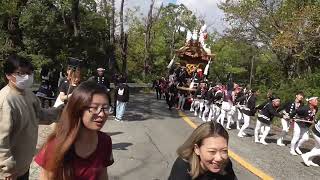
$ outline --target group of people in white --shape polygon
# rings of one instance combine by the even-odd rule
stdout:
[[[281,146],[285,146],[283,141],[289,131],[291,122],[293,124],[293,134],[289,153],[295,156],[300,155],[307,166],[320,166],[312,161],[313,157],[320,156],[320,121],[316,121],[316,114],[318,111],[318,97],[311,97],[306,99],[306,104],[304,104],[304,93],[301,91],[296,93],[295,98],[293,101],[286,103],[281,103],[280,98],[269,93],[268,98],[263,104],[256,105],[257,97],[260,92],[253,90],[248,90],[232,83],[231,89],[229,85],[217,85],[209,87],[204,83],[200,83],[200,84],[196,91],[190,95],[192,101],[190,111],[200,118],[205,122],[210,121],[215,121],[226,127],[226,129],[230,130],[233,123],[238,131],[238,138],[243,138],[247,135],[246,130],[253,121],[254,117],[257,117],[254,132],[254,139],[255,143],[260,143],[264,145],[268,145],[266,139],[271,129],[271,126],[275,116],[281,119],[282,130],[277,140],[277,145]],[[300,148],[302,144],[309,140],[309,135],[312,135],[315,141],[315,147],[309,152],[303,154]],[[188,98],[185,91],[177,88],[177,95],[178,103],[186,100],[180,100]],[[183,110],[183,105],[179,104],[177,108]],[[225,125],[225,119],[227,120]]]

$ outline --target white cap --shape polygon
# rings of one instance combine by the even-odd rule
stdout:
[[[314,100],[319,98],[317,97],[311,97],[306,99],[308,101]]]
[[[105,69],[103,68],[97,68],[97,71],[105,71]]]

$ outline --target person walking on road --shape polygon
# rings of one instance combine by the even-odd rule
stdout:
[[[246,105],[241,110],[243,114],[243,117],[244,123],[240,130],[239,129],[238,137],[242,138],[243,137],[247,134],[244,132],[249,126],[251,117],[255,116],[256,110],[256,104],[257,96],[258,92],[254,90],[251,90],[250,94],[248,96],[244,95],[237,100],[242,101],[241,99],[245,99],[245,103]]]
[[[278,97],[273,96],[272,101],[266,104],[258,114],[258,116],[255,129],[254,131],[255,141],[256,143],[260,143],[266,145],[268,145],[268,143],[266,143],[265,139],[271,129],[271,125],[272,121],[275,116],[279,117],[283,117],[278,113],[278,109],[280,105],[280,98]],[[262,134],[260,140],[259,139],[259,131],[263,133]],[[263,129],[262,131],[260,130]]]
[[[309,129],[314,122],[315,120],[315,116],[318,111],[318,106],[317,108],[318,102],[318,97],[312,97],[308,99],[307,98],[308,104],[308,105],[300,107],[296,110],[296,113],[291,115],[291,117],[294,117],[294,125],[293,136],[291,142],[290,154],[295,155],[301,155],[302,153],[299,147],[305,142],[309,140]]]
[[[204,123],[197,127],[186,141],[177,149],[178,157],[174,163],[168,180],[207,180],[211,179],[222,180],[238,180],[233,170],[231,161],[228,156],[228,143],[229,137],[228,133],[221,124],[212,121]]]
[[[91,80],[95,82],[99,85],[104,87],[106,90],[108,97],[110,107],[111,105],[112,107],[111,103],[111,101],[112,103],[110,93],[111,89],[110,87],[110,83],[107,77],[105,77],[105,69],[100,67],[101,68],[97,68],[97,73],[96,75],[89,78],[89,80]]]
[[[85,81],[78,86],[73,92],[73,94],[69,99],[67,104],[54,131],[49,137],[47,141],[35,158],[35,161],[41,168],[39,180],[76,180],[80,179],[87,180],[108,179],[108,174],[107,167],[113,164],[112,143],[110,136],[107,134],[99,131],[104,125],[107,120],[109,111],[108,97],[104,88],[91,81]]]
[[[315,146],[311,151],[301,155],[302,158],[304,163],[308,166],[314,166],[318,167],[319,165],[315,163],[310,160],[311,159],[318,156],[319,158],[320,154],[320,122],[318,119],[318,122],[311,128],[312,134],[314,138],[315,142]]]
[[[295,102],[290,102],[285,104],[284,106],[280,108],[280,111],[283,110],[283,116],[281,119],[282,128],[282,132],[281,132],[280,136],[277,141],[277,145],[281,146],[285,146],[285,144],[283,142],[284,137],[288,134],[290,126],[289,125],[290,119],[290,115],[295,113],[296,109],[300,107],[303,103],[304,93],[300,91],[296,93],[296,97],[294,101]]]
[[[4,63],[3,69],[5,74],[7,85],[1,89],[0,94],[0,175],[0,179],[11,180],[29,180],[29,168],[36,150],[36,146],[38,137],[38,124],[49,124],[57,120],[63,106],[56,108],[43,109],[39,100],[30,88],[32,86],[34,74],[33,73],[34,68],[30,61],[17,55],[10,55]]]
[[[123,116],[125,112],[127,103],[129,102],[129,87],[126,83],[126,79],[125,78],[121,78],[120,82],[115,90],[116,109],[116,115],[115,120],[117,121],[121,121],[123,120]]]

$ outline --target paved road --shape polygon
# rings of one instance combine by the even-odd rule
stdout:
[[[179,116],[176,110],[169,111],[166,107],[165,101],[162,100],[158,101],[147,94],[136,94],[131,96],[131,100],[126,113],[126,118],[124,122],[115,122],[111,116],[102,131],[109,132],[112,138],[115,162],[109,169],[110,180],[138,180],[142,179],[149,180],[163,180],[167,179],[171,169],[172,164],[176,157],[175,151],[180,144],[189,136],[193,129]],[[300,157],[294,157],[289,155],[287,147],[280,148],[272,144],[268,146],[252,143],[252,137],[242,139],[236,138],[236,130],[230,130],[230,149],[239,155],[244,159],[256,167],[262,170],[276,179],[319,179],[320,175],[320,168],[310,167],[305,167],[302,163]],[[249,180],[260,179],[251,173],[233,160],[234,168],[239,180]],[[39,133],[39,145],[51,130],[46,126],[41,126]],[[30,179],[37,179],[38,169],[35,165],[32,165]],[[190,113],[185,113],[197,124],[201,123],[200,119],[193,117]]]

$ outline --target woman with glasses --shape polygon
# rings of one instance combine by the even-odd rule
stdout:
[[[174,163],[168,180],[207,180],[211,179],[220,180],[235,180],[237,179],[232,167],[232,164],[228,156],[228,143],[229,137],[228,133],[221,124],[212,121],[203,124],[196,128],[191,135],[177,151],[178,157]]]
[[[108,98],[105,88],[92,81],[87,81],[82,83],[73,91],[73,95],[69,98],[60,118],[60,120],[54,131],[49,137],[47,141],[35,159],[36,163],[42,167],[40,175],[40,180],[56,180],[54,179],[65,180],[73,179],[82,180],[108,179],[107,167],[113,164],[112,147],[111,137],[104,133],[99,131],[107,121],[109,109]]]

